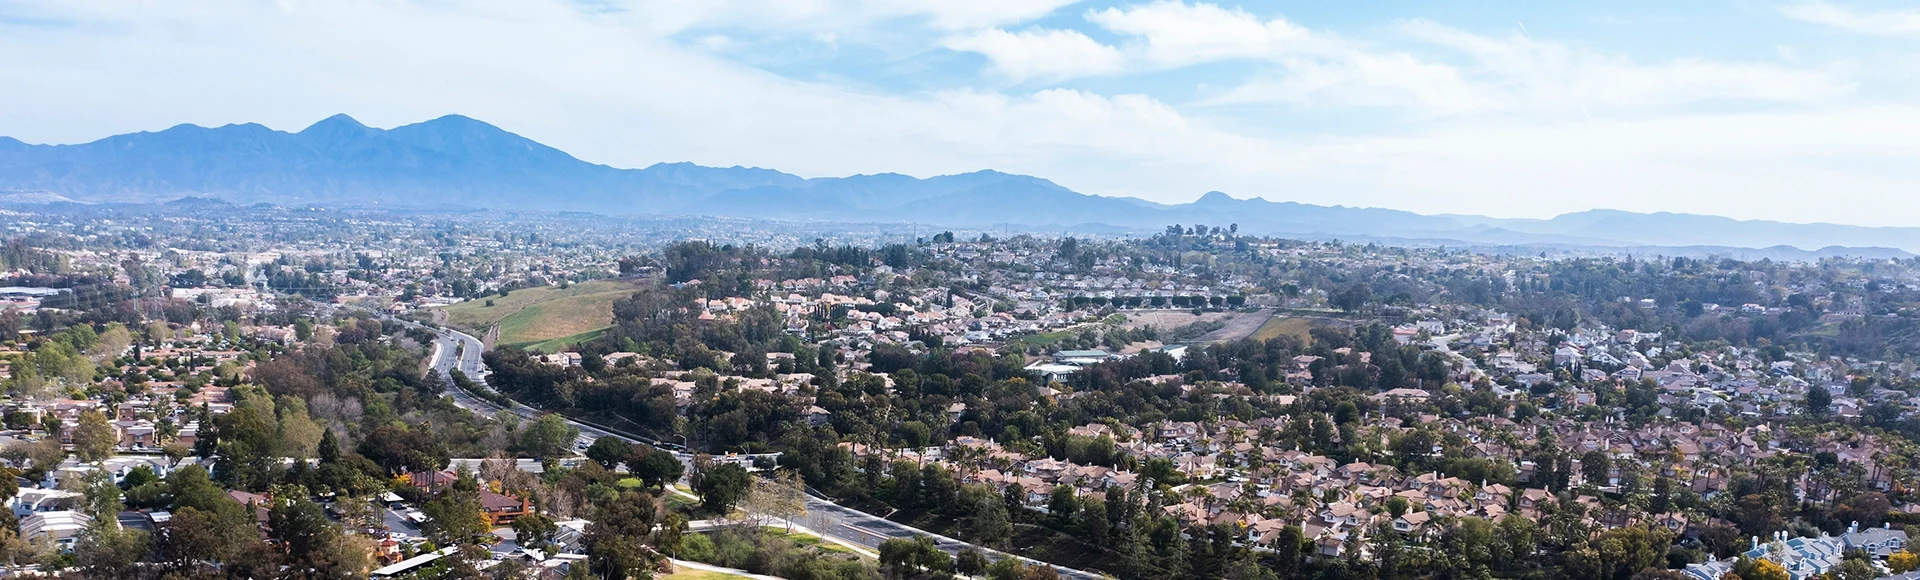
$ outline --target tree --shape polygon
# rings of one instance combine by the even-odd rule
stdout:
[[[85,502],[83,512],[97,520],[113,521],[118,512],[124,507],[122,490],[115,484],[113,472],[102,469],[88,472],[78,478],[73,478],[63,482],[63,487],[78,486],[80,492],[84,494]]]
[[[1392,496],[1386,502],[1385,507],[1387,511],[1392,517],[1397,518],[1403,516],[1410,508],[1409,503],[1404,497],[1396,496]]]
[[[1892,507],[1889,499],[1883,493],[1870,491],[1856,494],[1834,509],[1834,518],[1841,521],[1854,522],[1863,527],[1876,527],[1885,521]]]
[[[1344,311],[1353,312],[1360,310],[1372,299],[1371,288],[1364,283],[1356,282],[1332,295],[1329,300],[1332,305]]]
[[[10,526],[0,526],[0,556],[8,566],[31,565],[50,555],[51,545],[44,537],[37,541],[21,537],[17,530]]]
[[[422,510],[429,518],[428,532],[443,544],[462,542],[486,533],[488,529],[479,498],[478,482],[472,473],[462,467],[454,481],[437,497],[422,506]]]
[[[1013,526],[1004,499],[991,488],[983,485],[970,485],[963,489],[958,496],[958,513],[966,516],[961,523],[961,528],[967,540],[990,547],[1002,546],[1013,534]]]
[[[1899,574],[1915,570],[1920,568],[1920,556],[1908,550],[1903,550],[1888,556],[1886,563],[1892,573]]]
[[[119,357],[131,346],[134,340],[130,332],[122,325],[118,323],[108,324],[105,331],[98,336],[94,345],[87,351],[95,362],[103,363]]]
[[[1776,505],[1768,495],[1756,493],[1743,496],[1734,503],[1733,521],[1749,536],[1763,535],[1779,528],[1781,519]]]
[[[340,523],[348,529],[363,530],[376,527],[382,522],[381,509],[377,508],[371,497],[364,495],[351,495],[345,492],[341,492],[336,495],[336,499],[333,508]]]
[[[339,443],[332,429],[324,429],[322,436],[317,447],[317,456],[322,464],[331,464],[336,462],[339,457]]]
[[[1080,507],[1074,487],[1064,485],[1056,485],[1050,493],[1048,508],[1049,514],[1063,522],[1069,522]]]
[[[1532,520],[1517,514],[1508,514],[1501,519],[1495,528],[1494,561],[1503,569],[1509,569],[1513,564],[1529,561],[1537,549],[1537,526]]]
[[[651,569],[658,555],[646,545],[647,539],[666,526],[656,526],[655,518],[660,509],[657,500],[646,494],[628,491],[601,506],[596,516],[588,526],[583,541],[587,548],[589,563],[595,577],[621,579],[637,576],[645,577],[646,571]]]
[[[1564,570],[1568,576],[1577,580],[1626,580],[1636,572],[1663,562],[1671,543],[1671,534],[1663,528],[1647,526],[1635,526],[1604,531],[1563,554],[1565,561]]]
[[[394,474],[440,470],[450,462],[450,453],[444,441],[423,430],[415,430],[397,425],[382,425],[368,433],[359,446],[359,453]]]
[[[685,466],[679,460],[669,453],[642,445],[634,447],[633,453],[626,458],[625,462],[630,474],[640,479],[648,486],[662,488],[679,480],[683,474]]]
[[[83,462],[96,463],[110,457],[118,438],[114,429],[103,413],[97,410],[88,410],[79,415],[77,424],[73,429],[72,439],[76,456]]]
[[[788,532],[792,530],[793,520],[806,514],[804,483],[796,472],[789,470],[783,470],[768,478],[756,478],[752,480],[751,490],[746,500],[746,508],[752,516],[765,516],[782,520],[786,525]]]
[[[1611,457],[1603,450],[1595,450],[1583,454],[1581,470],[1587,484],[1602,486],[1607,484],[1611,469]]]
[[[1082,498],[1077,520],[1077,524],[1084,538],[1095,545],[1106,545],[1111,527],[1108,517],[1108,511],[1105,506],[1103,498]]]
[[[963,548],[955,557],[955,570],[959,573],[971,577],[985,572],[988,565],[988,560],[982,551],[973,547]]]
[[[569,424],[563,416],[555,413],[549,413],[541,416],[521,434],[521,448],[535,457],[542,459],[554,459],[570,453],[572,442],[579,436],[579,430]]]
[[[276,406],[278,431],[274,451],[277,456],[301,459],[316,457],[318,444],[329,430],[310,419],[305,401],[295,396],[284,396],[279,398]]]
[[[205,510],[191,506],[178,507],[157,537],[159,548],[173,569],[184,572],[201,569],[230,568],[250,560],[249,556],[266,549],[265,544],[259,540],[251,512],[228,500],[226,513]]]
[[[704,509],[718,516],[723,516],[731,512],[732,508],[744,499],[750,488],[750,475],[739,464],[728,462],[711,469],[699,476],[696,491],[701,495]]]
[[[1013,558],[1003,558],[990,565],[987,571],[988,577],[994,580],[1056,580],[1060,578],[1058,572],[1050,566],[1038,565],[1030,565]]]
[[[146,338],[156,347],[164,345],[173,338],[173,331],[165,321],[156,320],[149,323],[146,330]],[[310,321],[307,328],[311,328]],[[302,341],[307,337],[301,337]],[[300,322],[305,322],[304,318]]]
[[[340,578],[364,577],[371,568],[371,546],[362,538],[342,533],[341,528],[328,519],[323,508],[311,500],[306,489],[299,486],[276,486],[269,493],[272,498],[268,521],[271,537],[285,549],[287,564],[296,577]]]
[[[536,512],[518,517],[513,523],[512,527],[515,532],[515,540],[517,544],[526,547],[538,549],[544,549],[551,544],[558,529],[557,525],[549,518]]]
[[[910,578],[922,572],[947,573],[953,571],[954,563],[952,557],[938,547],[931,537],[917,536],[911,539],[899,538],[884,540],[878,547],[880,566],[887,571],[890,578]]]
[[[1304,532],[1298,525],[1288,524],[1282,528],[1274,541],[1272,548],[1275,555],[1275,572],[1283,578],[1293,578],[1297,576],[1303,558],[1306,553]]]
[[[1873,564],[1862,558],[1847,558],[1827,572],[1835,580],[1874,580],[1880,576],[1878,571]]]
[[[1824,387],[1816,385],[1809,387],[1804,403],[1808,413],[1814,415],[1824,415],[1829,411],[1832,400],[1832,393]]]
[[[137,578],[140,564],[150,552],[151,544],[149,535],[144,531],[122,527],[110,520],[90,525],[81,535],[74,548],[75,561],[94,578]]]
[[[1732,571],[1742,580],[1791,580],[1791,576],[1784,567],[1771,561],[1763,559],[1750,559],[1743,556],[1735,565]]]
[[[594,440],[586,451],[587,458],[601,464],[605,468],[609,470],[613,469],[633,453],[633,446],[614,437],[601,437]]]

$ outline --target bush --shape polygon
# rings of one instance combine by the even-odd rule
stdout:
[[[715,547],[713,541],[705,534],[690,534],[683,537],[678,549],[674,556],[680,559],[701,562],[708,562],[714,560]]]

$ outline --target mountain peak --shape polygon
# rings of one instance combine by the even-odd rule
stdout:
[[[1203,195],[1194,202],[1195,205],[1212,205],[1227,204],[1239,201],[1227,194],[1217,191],[1210,191]]]
[[[416,126],[467,129],[483,129],[501,130],[496,126],[477,119],[458,114],[449,114],[416,124]]]
[[[305,139],[335,142],[344,142],[362,139],[379,130],[367,127],[348,115],[343,113],[333,115],[315,123],[295,135]]]
[[[304,134],[314,132],[331,132],[343,129],[364,130],[369,128],[347,114],[339,113],[316,122],[299,133]]]

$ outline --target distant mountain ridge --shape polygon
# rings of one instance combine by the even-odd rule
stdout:
[[[209,128],[192,125],[121,135],[76,145],[35,145],[0,136],[0,193],[0,204],[57,201],[151,203],[189,196],[216,198],[243,204],[340,205],[411,208],[480,208],[582,211],[605,214],[677,214],[756,218],[915,223],[959,227],[1018,225],[1037,228],[1154,231],[1171,224],[1238,224],[1243,232],[1294,236],[1456,241],[1482,245],[1554,245],[1572,247],[1729,247],[1785,251],[1784,245],[1821,255],[1840,253],[1889,257],[1920,251],[1920,229],[1750,221],[1702,215],[1591,210],[1543,220],[1419,214],[1396,210],[1240,199],[1215,191],[1182,205],[1079,193],[1044,179],[989,170],[924,178],[889,173],[810,179],[770,169],[661,163],[638,170],[591,163],[476,119],[455,115],[388,129],[373,128],[341,113],[292,134],[249,123]]]

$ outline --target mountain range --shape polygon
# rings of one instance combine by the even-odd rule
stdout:
[[[1016,226],[1077,231],[1151,232],[1172,224],[1237,224],[1242,232],[1300,237],[1395,240],[1478,245],[1613,248],[1757,248],[1806,254],[1904,257],[1920,251],[1920,228],[1888,228],[1741,220],[1703,215],[1592,210],[1545,219],[1505,219],[1467,215],[1424,215],[1403,211],[1236,198],[1216,190],[1184,205],[1079,193],[1041,178],[988,170],[922,179],[893,173],[809,179],[770,169],[663,163],[636,170],[585,162],[562,151],[468,117],[453,115],[390,129],[373,129],[342,113],[291,134],[250,123],[209,128],[192,125],[115,136],[75,145],[35,145],[0,136],[0,193],[0,203],[44,203],[51,198],[86,203],[153,203],[188,196],[212,197],[238,203],[416,208],[483,208],[870,222],[962,227]]]

